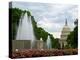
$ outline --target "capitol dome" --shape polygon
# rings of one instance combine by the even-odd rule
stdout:
[[[67,19],[66,18],[65,24],[61,32],[61,37],[60,42],[61,48],[64,48],[62,46],[65,46],[67,44],[66,39],[67,41],[67,37],[70,33],[70,29],[67,23]]]

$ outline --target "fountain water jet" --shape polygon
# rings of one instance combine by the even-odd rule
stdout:
[[[36,39],[34,33],[31,19],[31,16],[28,16],[26,12],[25,14],[22,14],[22,15],[19,21],[20,21],[19,24],[17,31],[16,38],[16,40],[31,40],[31,49],[33,47],[33,43]]]
[[[52,48],[51,43],[51,41],[50,36],[48,36],[47,40],[46,44],[47,42],[47,48],[50,49]]]

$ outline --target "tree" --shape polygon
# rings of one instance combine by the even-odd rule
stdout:
[[[44,42],[45,41],[47,40],[47,35],[50,34],[43,29],[44,28],[38,27],[37,28],[37,24],[34,18],[35,17],[31,15],[30,11],[28,11],[24,10],[24,11],[18,8],[10,8],[9,11],[10,11],[10,15],[13,15],[10,17],[12,18],[11,21],[12,19],[11,24],[12,33],[11,31],[12,36],[12,40],[15,40],[18,26],[19,24],[19,22],[21,15],[27,13],[28,16],[31,16],[32,23],[35,36],[36,36],[37,40],[40,40],[41,36]]]
[[[29,17],[30,15],[31,17],[32,22],[34,33],[35,35],[37,40],[40,40],[41,37],[45,43],[49,34],[49,37],[50,35],[52,46],[52,48],[59,48],[59,45],[60,47],[58,40],[59,42],[59,39],[55,39],[52,34],[51,34],[46,31],[41,27],[37,27],[37,23],[34,17],[34,16],[31,15],[30,11],[28,11],[24,10],[24,11],[18,8],[10,8],[9,10],[13,12],[11,12],[12,14],[12,18],[11,16],[12,20],[11,22],[12,26],[12,33],[11,31],[12,35],[12,40],[15,40],[17,30],[19,23],[20,18],[22,14],[23,12],[23,14],[27,13]]]
[[[9,8],[9,15],[11,19],[10,22],[11,20],[11,27],[12,31],[11,29],[12,33],[11,31],[12,37],[11,35],[12,40],[14,40],[16,36],[16,32],[18,31],[16,31],[19,24],[19,20],[23,11],[21,9],[17,8]]]
[[[78,48],[78,22],[76,22],[76,25],[73,31],[68,35],[67,42],[69,47],[72,48]],[[78,20],[77,18],[76,21]]]
[[[54,48],[59,49],[60,47],[59,39],[57,38],[53,38],[52,36],[52,48]]]

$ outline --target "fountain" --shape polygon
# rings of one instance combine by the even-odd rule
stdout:
[[[41,37],[40,40],[40,49],[43,50],[43,41]]]
[[[33,43],[35,39],[36,40],[33,29],[31,18],[31,16],[28,16],[26,12],[24,15],[23,13],[20,19],[19,25],[17,31],[16,40],[31,40],[31,49],[33,47]]]
[[[53,48],[51,46],[51,41],[50,36],[48,36],[47,40],[46,44],[47,42],[47,48],[49,49]]]

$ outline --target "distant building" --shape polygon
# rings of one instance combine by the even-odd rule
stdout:
[[[61,35],[60,42],[59,40],[61,48],[64,48],[66,46],[67,42],[66,39],[67,41],[67,36],[68,36],[70,32],[70,28],[68,26],[67,20],[66,18],[65,24],[62,30]]]

